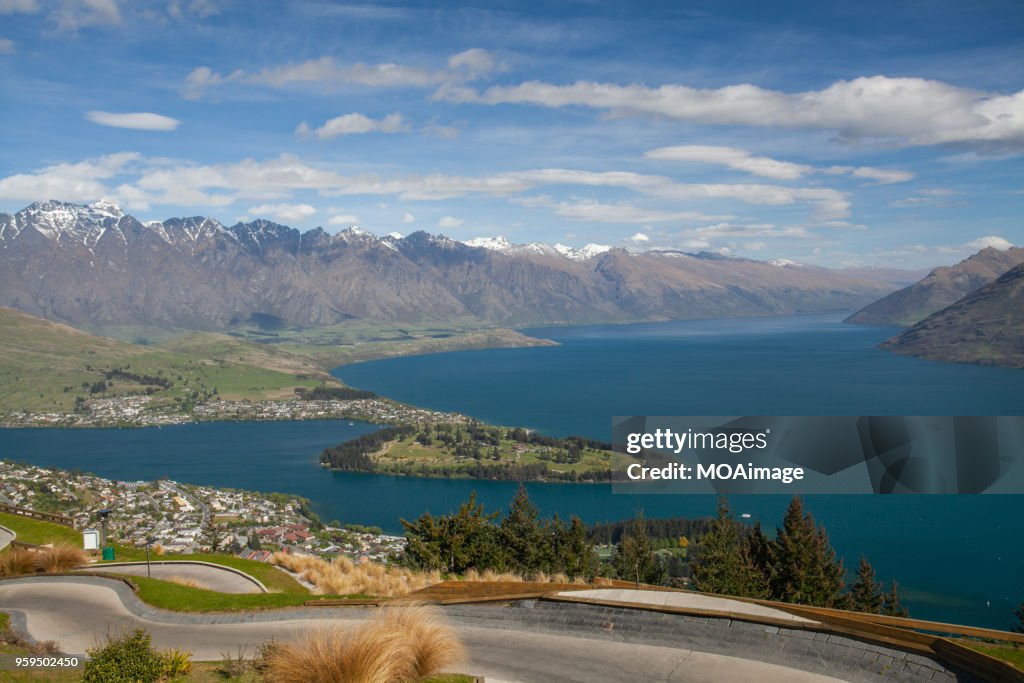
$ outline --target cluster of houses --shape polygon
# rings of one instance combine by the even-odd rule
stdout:
[[[0,425],[9,426],[27,425],[71,427],[122,426],[159,426],[200,421],[229,420],[239,421],[258,420],[353,419],[390,424],[423,423],[462,423],[468,421],[465,416],[406,406],[383,399],[327,400],[309,400],[298,398],[261,401],[241,401],[213,400],[197,404],[186,409],[153,396],[139,395],[87,399],[78,412],[45,412],[13,411],[0,416]]]

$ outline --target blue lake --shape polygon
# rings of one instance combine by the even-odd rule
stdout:
[[[488,421],[532,427],[553,434],[578,433],[605,439],[614,414],[1023,414],[1020,371],[935,363],[892,355],[874,348],[891,330],[841,325],[836,315],[791,318],[544,329],[527,331],[562,343],[556,347],[478,351],[392,359],[343,367],[336,372],[348,383],[415,404],[467,413]],[[402,478],[325,471],[316,464],[321,449],[374,429],[373,425],[345,421],[210,423],[148,429],[0,429],[0,457],[94,472],[107,477],[131,480],[165,476],[192,483],[294,493],[311,499],[324,519],[371,524],[398,532],[401,518],[451,511],[475,489],[489,509],[504,507],[515,491],[515,483]],[[807,508],[828,528],[833,544],[851,567],[862,553],[870,559],[883,579],[897,578],[912,613],[919,617],[1005,628],[1012,622],[1012,607],[1024,599],[1024,499],[1014,496],[807,496]],[[711,496],[615,495],[607,485],[530,484],[530,495],[545,514],[577,515],[589,522],[628,518],[640,507],[648,517],[712,515],[715,503]],[[783,496],[734,496],[733,509],[774,529],[789,501]]]

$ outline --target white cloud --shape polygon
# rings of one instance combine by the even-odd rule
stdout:
[[[360,113],[351,113],[327,120],[322,127],[313,129],[305,122],[301,123],[295,133],[301,137],[313,136],[323,139],[332,139],[341,135],[364,134],[373,132],[388,133],[408,132],[410,127],[400,114],[396,113],[391,114],[379,120],[372,119]]]
[[[627,237],[628,241],[638,244],[645,244],[650,241],[650,237],[643,233],[638,232],[628,238]]]
[[[299,193],[316,193],[324,197],[356,195],[392,195],[403,201],[433,201],[476,195],[507,197],[541,187],[559,185],[619,188],[677,205],[692,200],[735,200],[754,205],[809,204],[814,221],[833,221],[845,218],[850,209],[846,194],[825,187],[795,188],[763,184],[679,184],[666,177],[617,171],[595,172],[554,168],[500,173],[475,177],[438,174],[383,177],[376,174],[345,175],[328,166],[310,164],[293,155],[284,154],[274,158],[215,164],[202,164],[162,159],[141,159],[125,172],[118,191],[131,194],[135,202],[184,206],[223,206],[238,201],[269,203],[294,201]],[[544,196],[515,199],[521,204],[549,208],[564,217],[576,220],[640,224],[676,220],[721,220],[683,208],[667,210],[642,208],[630,203],[603,203],[587,199],[556,200]],[[85,193],[82,187],[93,187],[92,200],[112,193],[94,177],[76,178],[63,189],[58,179],[65,177],[53,170],[76,166],[63,163],[34,174],[11,176],[0,181],[10,186],[49,186],[53,190],[43,193],[25,192],[31,200],[58,197],[71,200]]]
[[[680,234],[695,236],[708,240],[724,238],[734,239],[739,238],[806,239],[815,237],[806,228],[798,226],[779,227],[771,224],[737,224],[725,222],[685,231]]]
[[[402,222],[407,224],[415,222],[415,216],[410,213],[405,213],[402,217]]]
[[[711,216],[695,211],[665,211],[638,207],[630,203],[604,203],[589,199],[576,199],[569,201],[557,201],[547,195],[514,198],[512,202],[524,207],[549,209],[559,216],[572,220],[607,223],[641,224],[674,221],[698,221],[720,219],[729,217]]]
[[[434,97],[460,102],[494,105],[513,103],[552,107],[581,106],[604,110],[617,115],[655,116],[701,124],[836,130],[844,139],[888,139],[908,145],[963,143],[1019,148],[1024,146],[1024,91],[1006,95],[958,87],[939,81],[916,78],[896,78],[873,76],[835,82],[824,89],[793,93],[770,90],[749,84],[737,84],[715,89],[702,89],[673,84],[656,87],[580,81],[566,86],[531,80],[514,86],[494,86],[480,92],[466,87],[450,87],[438,91]]]
[[[31,14],[39,11],[39,5],[37,0],[0,0],[0,14],[7,14],[22,13]]]
[[[235,82],[277,88],[299,85],[315,85],[323,89],[349,84],[386,88],[409,87],[423,88],[474,80],[493,68],[493,59],[485,50],[471,49],[449,57],[447,69],[430,69],[393,63],[368,64],[358,63],[347,65],[338,64],[333,57],[327,56],[295,64],[287,64],[268,67],[252,74],[239,69],[223,75],[204,65],[193,70],[186,78],[183,93],[187,98],[198,99],[209,88]]]
[[[949,255],[964,258],[989,247],[999,250],[1005,250],[1015,246],[1010,241],[1000,236],[988,235],[957,245],[931,245],[917,244],[900,246],[892,249],[876,251],[876,255],[880,257],[892,257],[905,258],[909,256],[919,256],[929,254]]]
[[[449,229],[456,228],[462,225],[465,222],[461,219],[450,216],[444,216],[438,221],[437,226],[443,229]]]
[[[140,154],[127,152],[109,155],[76,163],[61,163],[50,165],[30,173],[15,174],[0,179],[0,199],[30,202],[54,198],[74,202],[91,202],[102,198],[121,199],[115,195],[114,190],[102,182],[116,176],[125,170],[127,166],[142,159]],[[148,203],[136,196],[134,202],[123,202],[127,208],[148,209]]]
[[[886,169],[882,169],[867,167],[858,167],[851,172],[854,177],[874,180],[876,184],[891,184],[905,182],[914,179],[914,174],[907,171]]]
[[[4,38],[0,38],[0,54],[13,54],[15,51],[15,46],[14,42],[9,39]]]
[[[81,28],[96,26],[109,26],[120,25],[122,21],[120,10],[116,0],[61,0],[60,4],[49,16],[50,20],[54,22],[58,30],[63,31],[74,32]]]
[[[752,156],[748,151],[732,147],[684,145],[682,146],[664,147],[648,151],[644,156],[651,159],[662,160],[700,162],[721,165],[753,174],[778,179],[796,179],[814,170],[812,167],[763,157]]]
[[[756,175],[782,180],[797,179],[808,174],[821,172],[831,175],[847,175],[874,180],[876,184],[889,184],[909,181],[914,178],[914,174],[907,171],[866,167],[834,166],[822,168],[753,155],[748,151],[734,147],[684,145],[658,148],[645,153],[646,158],[660,160],[698,162],[719,165]]]
[[[181,124],[180,120],[150,112],[116,113],[100,111],[90,111],[85,114],[87,119],[96,124],[111,127],[150,131],[173,131]]]
[[[1000,236],[990,236],[985,236],[964,244],[963,247],[978,251],[987,248],[993,248],[1002,251],[1008,250],[1014,246],[1011,242]]]
[[[280,204],[264,204],[252,207],[248,209],[247,214],[255,218],[264,218],[268,217],[279,223],[300,222],[310,217],[316,213],[316,209],[312,206],[308,204],[291,204],[284,203]]]
[[[332,216],[327,223],[332,226],[347,226],[354,225],[359,223],[359,217],[353,214],[340,214]]]
[[[464,70],[466,74],[472,78],[477,78],[493,71],[496,67],[496,63],[492,54],[483,49],[477,48],[472,48],[451,56],[448,60],[448,67],[452,70]]]

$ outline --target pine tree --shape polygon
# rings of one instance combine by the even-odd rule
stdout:
[[[579,577],[590,579],[596,575],[599,568],[600,561],[595,552],[594,545],[587,539],[587,530],[580,517],[572,515],[564,543],[564,554],[563,571],[572,579]]]
[[[909,613],[907,609],[902,606],[899,595],[897,582],[893,578],[889,593],[885,596],[883,609],[882,613],[887,616],[902,617],[908,617]]]
[[[764,576],[766,580],[770,573],[772,561],[772,548],[771,543],[764,533],[759,520],[744,540],[743,550],[756,570]]]
[[[654,552],[648,533],[647,524],[642,512],[638,512],[634,519],[628,534],[624,534],[612,558],[612,564],[619,578],[637,583],[659,585],[666,580],[666,572],[663,564]]]
[[[406,530],[407,544],[402,559],[407,565],[424,569],[434,569],[454,573],[463,573],[470,568],[482,569],[497,566],[499,559],[498,545],[493,521],[498,513],[485,514],[483,505],[477,502],[475,490],[454,514],[436,518],[426,512],[413,523],[401,520]]]
[[[767,577],[756,568],[752,555],[753,550],[740,539],[740,527],[733,517],[725,497],[718,499],[718,514],[708,533],[701,538],[699,549],[692,565],[692,581],[695,588],[705,592],[751,597],[768,597]]]
[[[823,528],[819,530],[810,514],[805,514],[802,501],[799,497],[794,497],[786,511],[781,528],[772,547],[772,566],[770,584],[772,598],[780,601],[827,607],[844,606],[845,573],[842,563],[836,561],[836,555]]]
[[[885,598],[883,594],[884,587],[876,581],[876,574],[870,563],[862,555],[860,562],[857,580],[853,583],[850,593],[851,607],[855,610],[866,613],[875,614],[881,613],[885,603]]]
[[[201,530],[201,544],[208,547],[212,553],[216,553],[223,542],[225,535],[214,521],[211,514],[207,519]]]
[[[544,568],[544,556],[548,552],[538,519],[538,511],[530,500],[525,486],[521,484],[510,505],[509,512],[500,524],[498,533],[500,545],[506,559],[504,564],[511,570],[523,572],[535,572]]]

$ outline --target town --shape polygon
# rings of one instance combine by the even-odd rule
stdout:
[[[0,415],[0,426],[95,427],[144,427],[183,424],[192,422],[225,420],[230,421],[349,419],[383,424],[464,423],[469,419],[462,415],[418,408],[379,398],[314,400],[299,398],[257,401],[212,400],[189,406],[169,405],[146,395],[129,395],[107,398],[97,398],[84,401],[77,413],[13,411]]]
[[[0,460],[0,505],[65,515],[72,519],[77,530],[102,529],[105,517],[107,541],[125,546],[149,547],[156,555],[224,551],[249,559],[268,561],[272,553],[279,550],[325,557],[344,555],[356,561],[386,562],[404,549],[405,537],[386,535],[378,529],[332,522],[327,526],[320,521],[305,499],[279,493],[259,493],[186,484],[168,480],[127,482],[110,480],[90,474],[41,467]]]

